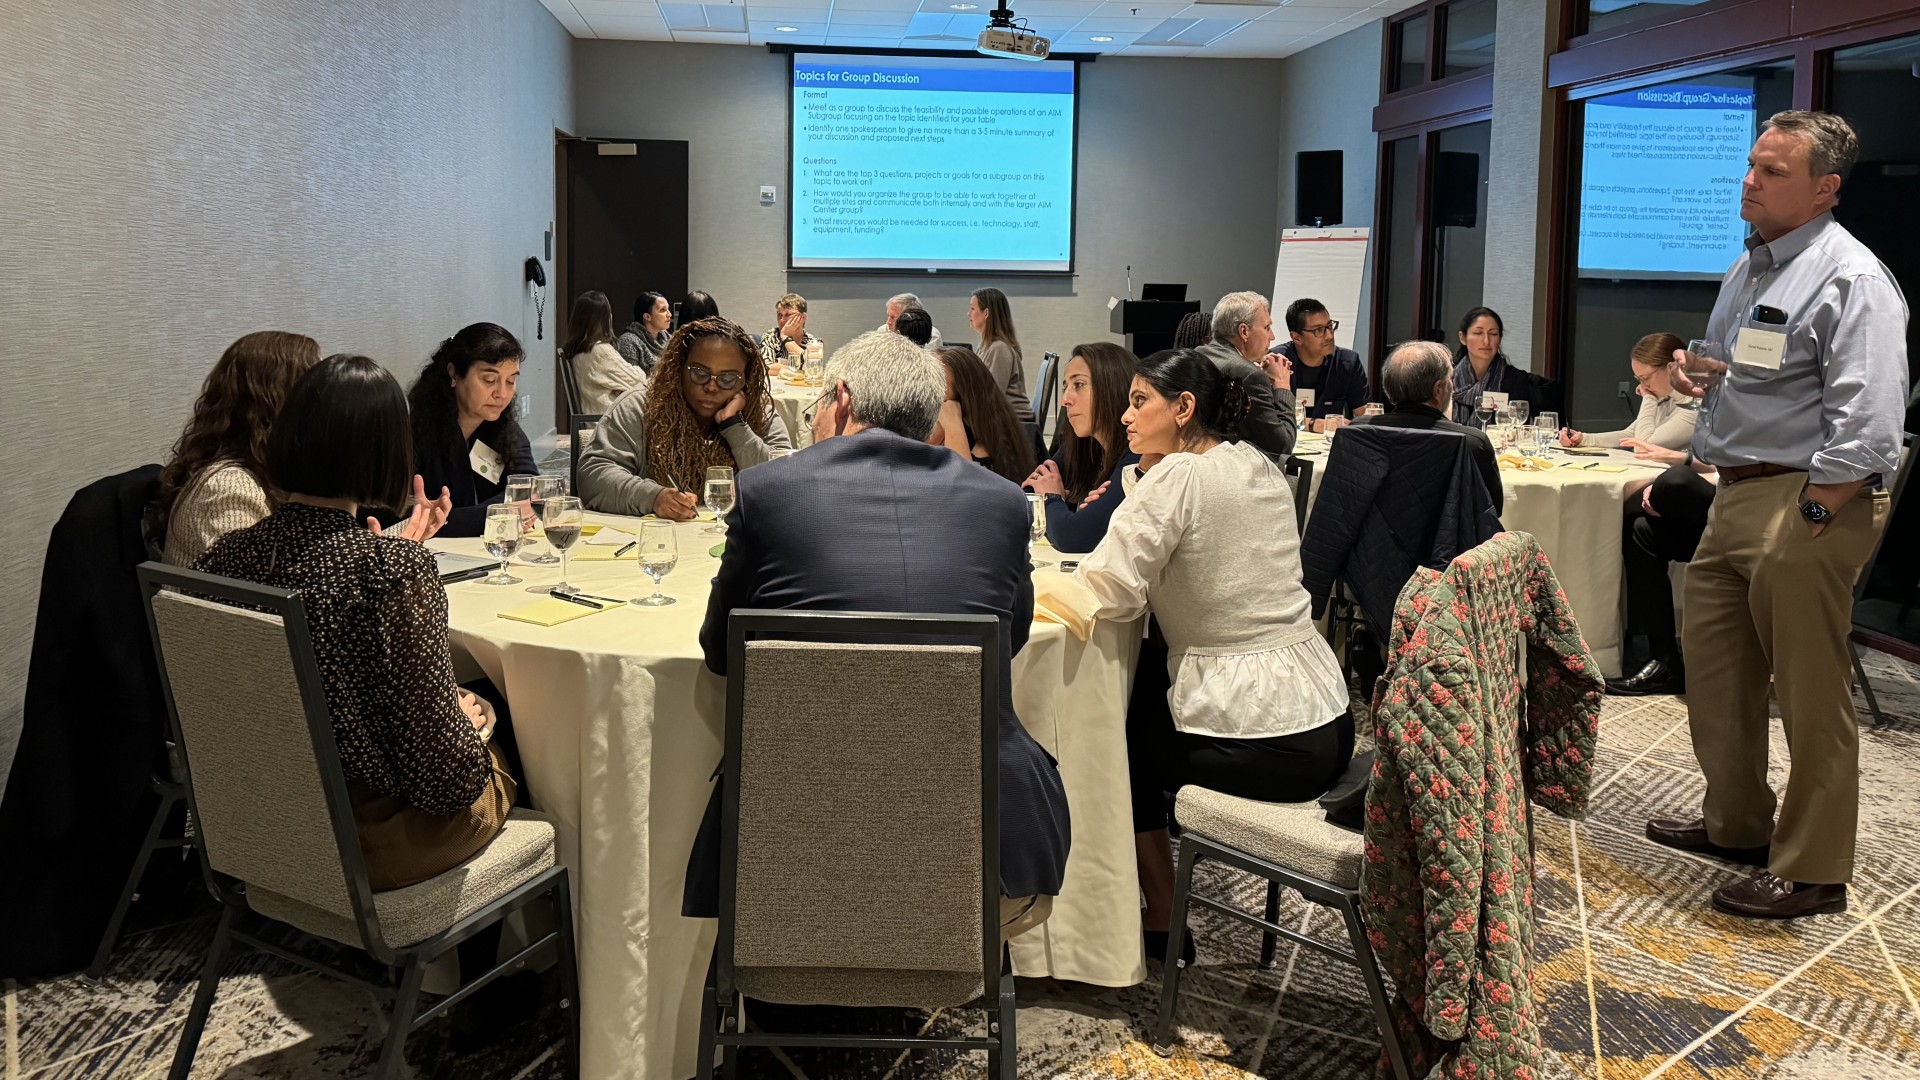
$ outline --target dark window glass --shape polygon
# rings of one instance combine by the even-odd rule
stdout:
[[[1782,62],[1686,78],[1576,102],[1569,147],[1575,158],[1567,242],[1567,313],[1561,339],[1567,410],[1583,430],[1602,431],[1622,428],[1638,408],[1628,356],[1643,335],[1667,331],[1684,341],[1702,332],[1725,272],[1741,251],[1747,228],[1739,216],[1740,188],[1759,123],[1774,112],[1792,107],[1792,62]]]
[[[1382,357],[1391,345],[1416,336],[1414,301],[1418,138],[1408,137],[1387,142],[1385,182],[1388,186],[1388,216],[1384,254],[1384,318],[1381,324],[1381,339],[1374,343],[1374,353]]]
[[[1428,65],[1428,16],[1423,14],[1398,23],[1395,29],[1395,63],[1390,91],[1416,87],[1427,81]]]
[[[1496,0],[1455,0],[1444,8],[1443,77],[1471,71],[1491,65],[1494,61]]]
[[[1629,23],[1656,19],[1662,16],[1671,17],[1683,13],[1682,9],[1698,6],[1713,0],[1584,0],[1585,18],[1585,32],[1596,32]]]
[[[1876,254],[1892,274],[1911,305],[1920,294],[1920,212],[1920,146],[1920,79],[1912,74],[1920,68],[1920,34],[1836,51],[1832,59],[1827,107],[1849,120],[1860,140],[1857,163],[1843,182],[1835,218]],[[1920,364],[1920,319],[1908,319],[1908,357],[1910,365]],[[1910,414],[1907,430],[1915,430],[1916,416]]]
[[[1482,303],[1486,255],[1488,179],[1491,121],[1481,121],[1439,131],[1432,135],[1434,155],[1430,168],[1429,241],[1429,316],[1425,336],[1457,344],[1453,329],[1465,311]]]

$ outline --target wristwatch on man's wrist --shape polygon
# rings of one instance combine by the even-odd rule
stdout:
[[[1820,525],[1828,523],[1833,516],[1833,512],[1818,502],[1803,495],[1799,505],[1800,512],[1804,519],[1811,524]]]

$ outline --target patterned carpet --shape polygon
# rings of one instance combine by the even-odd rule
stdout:
[[[1657,848],[1640,835],[1646,817],[1697,809],[1702,790],[1679,699],[1609,699],[1602,726],[1599,789],[1590,821],[1578,824],[1542,817],[1537,826],[1540,938],[1535,977],[1547,1052],[1542,1078],[1729,1080],[1733,1078],[1920,1078],[1920,671],[1871,654],[1867,663],[1893,724],[1861,733],[1863,793],[1858,866],[1849,913],[1774,925],[1718,916],[1706,902],[1712,890],[1739,877],[1730,866]],[[1158,964],[1146,985],[1116,991],[1023,980],[1018,1032],[1023,1077],[1370,1078],[1378,1044],[1360,983],[1352,970],[1305,949],[1284,947],[1271,971],[1258,969],[1256,934],[1204,911],[1196,916],[1200,964],[1184,979],[1178,1018],[1182,1043],[1172,1059],[1158,1058],[1145,1043],[1158,1003]],[[151,898],[103,982],[74,977],[5,988],[3,1080],[164,1076],[212,925],[203,908],[187,896]],[[365,994],[257,954],[236,964],[224,981],[194,1076],[238,1078],[362,1076],[370,1070],[384,1027]],[[444,1020],[415,1037],[408,1053],[417,1076],[488,1080],[559,1077],[554,1012],[546,1008],[505,1032],[503,1045],[468,1056],[452,1052]],[[983,1075],[981,1057],[824,1052],[746,1052],[742,1071],[752,1076],[919,1080]],[[867,1031],[959,1031],[971,1017],[886,1012],[810,1017]],[[1321,935],[1338,933],[1333,917],[1294,899],[1282,919]],[[1257,907],[1259,887],[1214,868],[1209,883]],[[1785,748],[1775,727],[1775,785],[1785,778]]]

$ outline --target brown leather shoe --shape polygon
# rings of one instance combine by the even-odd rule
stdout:
[[[1786,881],[1763,869],[1749,880],[1715,890],[1711,901],[1717,910],[1733,915],[1752,918],[1781,919],[1846,912],[1848,905],[1846,884],[1815,884]]]
[[[1770,846],[1747,848],[1725,847],[1714,843],[1709,839],[1704,818],[1697,818],[1690,821],[1675,819],[1650,819],[1646,826],[1646,836],[1653,841],[1664,846],[1764,869],[1768,862]]]

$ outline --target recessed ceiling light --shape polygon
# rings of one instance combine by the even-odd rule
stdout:
[[[1114,37],[1103,35],[1095,35],[1090,38],[1091,41],[1097,43],[1109,43],[1113,41]]]
[[[777,32],[790,33],[797,32],[798,28],[793,26],[786,26],[782,25],[775,28]]]
[[[950,5],[952,10],[961,11],[968,11],[977,9],[977,4],[967,3],[955,3]]]

